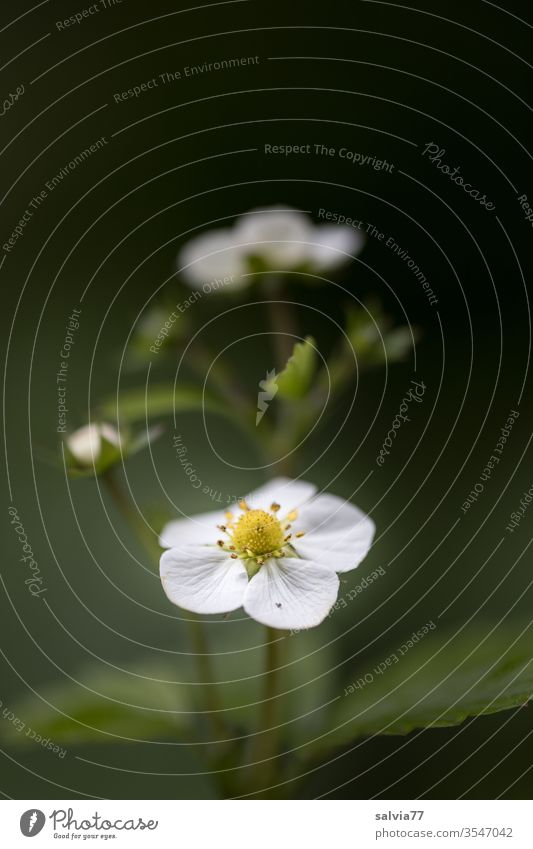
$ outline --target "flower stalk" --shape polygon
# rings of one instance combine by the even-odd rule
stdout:
[[[253,774],[251,785],[253,791],[267,797],[272,795],[272,784],[277,773],[276,761],[279,754],[279,706],[282,646],[284,639],[281,632],[270,627],[265,627],[265,669],[263,683],[263,694],[261,708],[261,731],[254,739],[251,754],[251,763],[253,767]]]

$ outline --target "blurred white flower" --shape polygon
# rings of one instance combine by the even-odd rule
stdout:
[[[186,282],[194,288],[202,289],[203,284],[225,277],[233,278],[230,285],[237,288],[249,282],[242,276],[247,270],[245,254],[235,244],[233,233],[230,229],[206,232],[191,240],[184,246],[179,255],[178,262],[179,268]]]
[[[187,610],[203,614],[226,613],[242,606],[252,618],[270,627],[282,629],[303,629],[316,626],[324,620],[338,597],[339,579],[336,573],[348,571],[358,566],[369,550],[375,530],[374,522],[356,507],[336,496],[328,494],[315,495],[317,487],[304,481],[277,478],[254,492],[245,500],[226,512],[216,511],[170,522],[163,530],[160,542],[168,550],[161,556],[160,571],[164,591],[173,603]]]
[[[298,211],[285,207],[274,207],[270,209],[255,209],[240,217],[233,229],[233,238],[245,254],[259,257],[269,267],[276,270],[291,270],[304,265],[307,261],[314,228],[308,216]]]
[[[350,256],[359,253],[364,244],[364,238],[360,232],[349,227],[332,224],[327,224],[314,227],[314,243],[310,249],[311,261],[318,271],[329,271],[345,263]]]
[[[326,272],[335,269],[359,253],[364,243],[364,237],[360,232],[348,226],[335,224],[315,225],[306,214],[286,206],[252,209],[239,218],[233,227],[205,233],[189,241],[182,249],[178,257],[178,268],[188,284],[195,288],[200,288],[214,278],[231,277],[231,288],[247,286],[253,278],[243,276],[260,266],[260,270],[269,271],[279,274],[292,271],[302,271],[312,273]]]
[[[97,423],[84,426],[75,431],[67,437],[66,443],[71,455],[82,466],[92,466],[97,463],[100,458],[105,442],[116,448],[120,447],[120,437],[118,431],[111,425],[107,423]]]

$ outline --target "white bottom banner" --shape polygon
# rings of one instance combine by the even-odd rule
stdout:
[[[270,849],[277,847],[304,846],[308,849],[322,849],[335,843],[338,847],[397,846],[413,847],[504,846],[515,849],[532,849],[533,832],[528,801],[342,801],[153,801],[149,800],[111,801],[9,801],[0,802],[1,847],[28,846],[28,839],[36,838],[35,847],[74,843],[88,845],[145,846],[230,849]]]

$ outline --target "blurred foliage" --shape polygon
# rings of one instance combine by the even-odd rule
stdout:
[[[116,418],[120,422],[145,421],[154,417],[171,415],[175,413],[194,411],[199,411],[203,409],[224,413],[225,409],[224,405],[212,396],[203,392],[200,387],[180,385],[176,386],[170,384],[154,384],[142,389],[125,389],[119,393],[118,397],[109,398],[102,403],[101,410],[108,418]]]
[[[315,340],[308,335],[303,342],[296,343],[292,354],[285,367],[275,378],[280,397],[292,399],[302,398],[309,391],[317,365],[317,353]]]

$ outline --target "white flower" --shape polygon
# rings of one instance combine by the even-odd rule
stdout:
[[[249,615],[260,623],[279,629],[303,629],[316,626],[324,620],[337,598],[339,579],[336,573],[348,571],[358,566],[369,550],[375,530],[374,522],[356,507],[336,496],[328,494],[315,495],[317,487],[304,481],[277,478],[254,492],[246,499],[225,512],[216,511],[170,522],[163,530],[159,544],[168,550],[161,556],[160,571],[163,587],[170,601],[186,610],[203,614],[218,614],[232,611],[242,606]]]
[[[321,271],[331,270],[346,262],[351,256],[359,253],[364,244],[364,238],[361,233],[349,227],[332,224],[327,224],[314,227],[313,245],[309,249],[310,260],[316,270]]]
[[[243,251],[236,247],[232,231],[227,230],[211,231],[203,234],[189,241],[180,252],[178,260],[178,267],[184,278],[192,287],[201,289],[203,285],[225,277],[230,279],[229,285],[235,288],[246,285],[248,281],[241,276],[248,270]]]
[[[240,217],[234,228],[235,242],[241,246],[246,253],[260,257],[272,269],[293,269],[306,263],[309,251],[309,246],[314,228],[308,216],[298,211],[285,207],[274,207],[270,209],[255,209]]]
[[[312,273],[333,270],[360,252],[364,243],[364,237],[360,232],[348,226],[335,224],[315,225],[306,214],[286,206],[280,205],[275,207],[254,209],[239,218],[233,227],[205,233],[189,241],[180,252],[177,265],[184,278],[193,288],[201,288],[203,284],[221,277],[231,277],[230,287],[235,288],[250,284],[252,277],[243,276],[253,269],[252,259],[258,260],[264,270],[279,273],[302,270]]]
[[[111,425],[107,423],[94,423],[82,427],[75,431],[67,437],[66,442],[68,449],[76,461],[83,466],[91,466],[98,461],[102,452],[103,444],[103,440],[118,448],[120,445],[120,439],[118,431]]]

